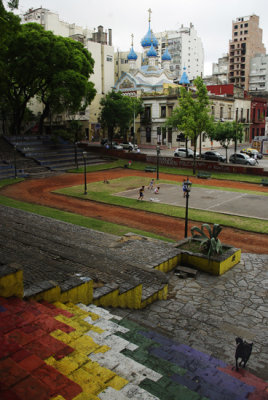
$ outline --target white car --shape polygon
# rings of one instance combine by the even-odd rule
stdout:
[[[133,143],[129,142],[124,142],[119,144],[123,147],[124,150],[134,151],[132,150],[137,150],[138,148],[138,147],[135,143],[135,146]]]
[[[123,150],[123,146],[116,142],[112,142],[112,148],[116,150]]]
[[[186,148],[177,148],[174,152],[174,157],[184,157],[193,158],[194,156],[194,151],[192,149],[188,148],[186,153]],[[188,151],[188,155],[187,157],[187,153]],[[197,157],[197,154],[196,155]]]

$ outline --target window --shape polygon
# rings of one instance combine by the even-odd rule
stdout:
[[[238,25],[234,25],[234,29],[238,29]]]
[[[215,113],[215,109],[214,106],[211,106],[211,113],[214,117]]]
[[[107,54],[106,61],[111,62],[113,61],[113,57],[108,55]]]
[[[249,122],[249,111],[251,110],[247,109],[247,117],[246,122]]]
[[[220,119],[223,119],[223,106],[220,106]]]
[[[228,107],[228,119],[231,119],[231,114],[232,108],[230,107]]]
[[[161,118],[166,118],[166,106],[161,106]]]
[[[147,107],[149,106],[145,107],[144,114],[144,115],[147,120],[151,120],[151,107]]]
[[[146,142],[149,143],[151,142],[151,128],[150,127],[146,127]]]

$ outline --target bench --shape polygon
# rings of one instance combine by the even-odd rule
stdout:
[[[202,172],[204,171],[200,172],[200,170],[197,174],[197,177],[200,178],[207,179],[211,177],[211,174],[207,172]]]
[[[268,186],[268,178],[262,178],[261,184],[264,186]]]
[[[147,166],[146,168],[145,166],[145,172],[156,172],[156,168],[155,167],[151,167]]]

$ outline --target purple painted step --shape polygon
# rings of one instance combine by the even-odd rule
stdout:
[[[149,353],[163,359],[184,368],[187,372],[183,377],[176,374],[171,377],[173,381],[185,386],[203,396],[207,397],[211,400],[247,400],[249,392],[254,392],[255,388],[242,382],[239,380],[219,370],[218,367],[226,368],[227,364],[222,361],[215,358],[210,355],[203,353],[186,345],[177,343],[155,332],[146,332],[140,331],[140,334],[160,344],[162,347],[153,348]]]

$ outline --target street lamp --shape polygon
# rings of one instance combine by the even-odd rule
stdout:
[[[192,181],[191,183],[188,178],[187,176],[187,180],[184,183],[184,189],[186,193],[186,203],[185,220],[185,233],[184,237],[187,238],[188,236],[188,210],[189,194],[191,190]]]
[[[160,146],[158,145],[156,146],[157,158],[157,180],[159,180],[159,160],[160,150]]]
[[[87,157],[87,153],[85,150],[83,153],[84,169],[84,193],[86,196],[87,192],[87,182],[86,169],[87,165],[86,164]]]
[[[75,161],[76,169],[78,169],[78,164],[77,149],[77,142],[75,142],[74,146],[75,144]]]
[[[17,166],[16,151],[17,151],[16,144],[14,146],[14,170],[15,178],[17,178]]]

